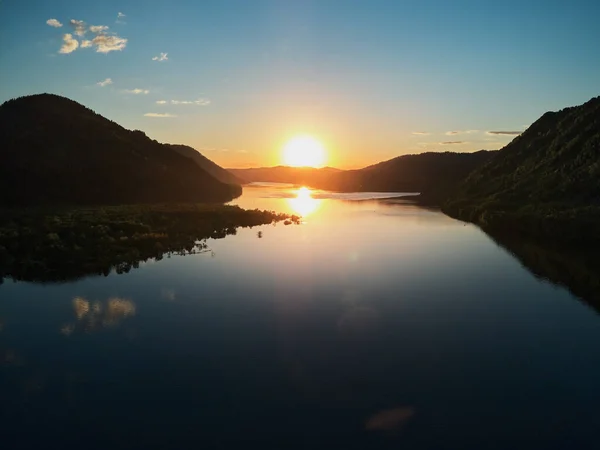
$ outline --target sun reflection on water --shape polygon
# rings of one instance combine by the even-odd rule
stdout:
[[[321,199],[314,199],[312,196],[312,191],[308,188],[302,187],[296,191],[296,197],[287,199],[287,202],[294,212],[302,216],[302,217],[306,217],[316,211],[319,207],[322,201]]]

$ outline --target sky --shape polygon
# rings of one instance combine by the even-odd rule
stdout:
[[[328,165],[341,168],[357,168],[405,154],[429,151],[471,151],[501,148],[545,112],[580,104],[600,94],[600,1],[510,0],[492,2],[483,0],[201,0],[104,0],[100,2],[62,0],[0,0],[0,101],[45,92],[67,96],[127,128],[143,130],[149,137],[164,142],[190,145],[226,168],[280,165],[283,145],[296,135],[310,135],[322,142],[328,153]]]

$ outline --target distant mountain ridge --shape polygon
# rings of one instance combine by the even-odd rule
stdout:
[[[316,187],[337,191],[416,192],[421,193],[420,200],[435,203],[450,192],[457,185],[462,181],[476,168],[487,162],[495,152],[482,150],[474,153],[434,152],[401,156],[366,167],[362,169],[345,171],[334,174]]]
[[[328,167],[321,168],[305,167],[276,166],[274,167],[268,167],[241,169],[228,169],[228,171],[247,182],[272,182],[302,184],[313,186],[321,181],[326,179],[333,174],[342,171],[336,168]]]
[[[250,182],[257,181],[302,184],[315,188],[344,192],[372,191],[377,192],[421,192],[420,202],[439,203],[448,196],[453,189],[466,178],[473,170],[487,162],[495,152],[482,150],[474,153],[432,152],[401,156],[360,169],[350,170],[342,170],[331,168],[289,167],[283,166],[246,169],[228,169],[232,173]]]
[[[67,204],[108,204],[174,202],[225,202],[241,194],[241,186],[220,182],[202,168],[169,146],[148,138],[141,130],[130,131],[72,100],[52,94],[40,94],[10,100],[0,105],[0,205],[9,206]]]

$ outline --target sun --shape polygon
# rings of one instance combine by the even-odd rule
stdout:
[[[310,136],[303,135],[294,137],[287,142],[283,150],[283,160],[285,165],[296,167],[322,167],[326,161],[326,154],[323,145],[317,140]]]

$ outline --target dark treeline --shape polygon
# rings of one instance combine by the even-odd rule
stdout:
[[[113,268],[120,272],[127,272],[141,262],[152,258],[161,259],[164,255],[193,253],[205,248],[204,240],[208,238],[222,238],[229,234],[235,234],[238,227],[250,227],[283,220],[287,224],[298,222],[299,217],[258,210],[244,210],[235,206],[183,204],[164,205],[139,205],[41,210],[0,210],[0,281],[4,278],[19,280],[43,282],[69,280],[92,274],[108,274]]]
[[[240,185],[221,183],[196,164],[170,147],[149,138],[141,131],[130,131],[71,100],[51,94],[41,94],[10,100],[0,106],[0,205],[11,206],[59,204],[89,205],[94,204],[119,204],[169,202],[225,202],[242,194]]]

